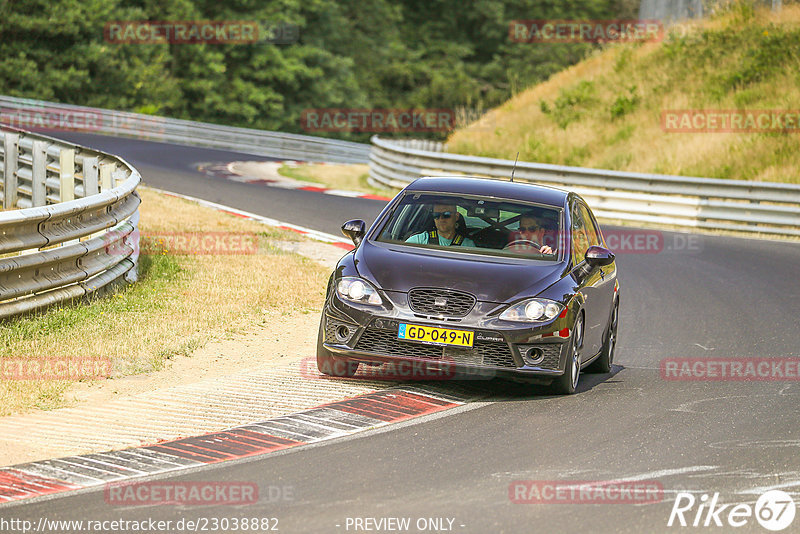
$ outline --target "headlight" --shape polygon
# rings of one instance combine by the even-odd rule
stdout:
[[[528,299],[510,307],[501,314],[499,318],[505,320],[523,322],[549,321],[559,315],[564,308],[561,304],[549,299],[536,299]]]
[[[345,277],[338,281],[336,288],[337,294],[341,299],[362,304],[377,305],[381,304],[382,300],[376,289],[368,282],[358,277]]]

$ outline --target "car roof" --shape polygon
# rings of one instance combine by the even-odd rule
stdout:
[[[467,176],[443,176],[439,177],[423,177],[416,180],[406,187],[406,191],[433,192],[462,194],[489,197],[493,196],[506,199],[512,199],[560,207],[564,206],[569,192],[550,187],[523,182],[516,182]]]

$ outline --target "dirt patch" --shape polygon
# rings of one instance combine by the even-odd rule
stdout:
[[[119,378],[85,383],[77,383],[68,394],[70,406],[92,403],[101,404],[111,399],[194,382],[209,378],[214,378],[244,371],[250,368],[268,363],[278,364],[313,356],[315,352],[317,331],[320,317],[319,311],[314,312],[283,314],[273,313],[264,315],[261,324],[249,327],[243,332],[232,334],[225,338],[213,341],[185,356],[174,357],[164,370]]]

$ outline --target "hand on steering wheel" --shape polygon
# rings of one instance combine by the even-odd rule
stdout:
[[[507,244],[503,249],[508,249],[516,246],[521,247],[530,248],[535,250],[542,254],[554,254],[554,252],[550,246],[545,245],[541,245],[538,243],[531,240],[523,239],[517,239]]]
[[[505,246],[504,249],[508,249],[514,246],[518,246],[522,247],[523,246],[537,249],[538,251],[541,247],[540,244],[531,240],[523,239],[518,239],[513,241],[512,241]]]

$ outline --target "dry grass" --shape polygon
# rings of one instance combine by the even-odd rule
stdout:
[[[582,62],[553,76],[550,80],[525,91],[493,111],[479,123],[454,133],[448,141],[451,152],[513,159],[519,149],[521,160],[630,171],[766,181],[800,183],[800,133],[666,133],[661,126],[661,111],[672,109],[800,109],[799,55],[793,47],[800,24],[800,5],[785,6],[779,15],[761,9],[745,20],[736,9],[709,21],[685,25],[686,40],[672,38],[663,43],[611,45]],[[779,40],[775,49],[788,49],[789,64],[772,65],[763,48],[784,37],[785,46]],[[576,114],[559,125],[556,104],[568,100],[565,95],[585,100],[565,106],[566,112]],[[626,112],[614,114],[614,104],[629,98],[635,101]],[[486,124],[494,125],[493,130],[487,131]]]
[[[369,167],[365,164],[302,164],[297,166],[284,166],[279,170],[280,174],[294,179],[318,183],[332,189],[337,189],[362,192],[392,198],[399,190],[382,189],[371,186],[367,181]]]
[[[297,239],[294,233],[280,231],[142,188],[141,229],[143,235],[159,232],[245,232],[258,234],[258,253],[250,255],[174,255],[168,251],[141,256],[140,281],[111,296],[80,304],[51,309],[40,315],[15,320],[5,324],[0,332],[0,359],[35,358],[42,359],[111,358],[114,377],[162,369],[167,360],[180,355],[186,356],[208,341],[265,321],[277,313],[318,310],[323,302],[328,273],[326,269],[302,257],[269,247],[270,241]],[[2,380],[0,384],[0,415],[23,412],[30,409],[60,407],[71,381]]]

